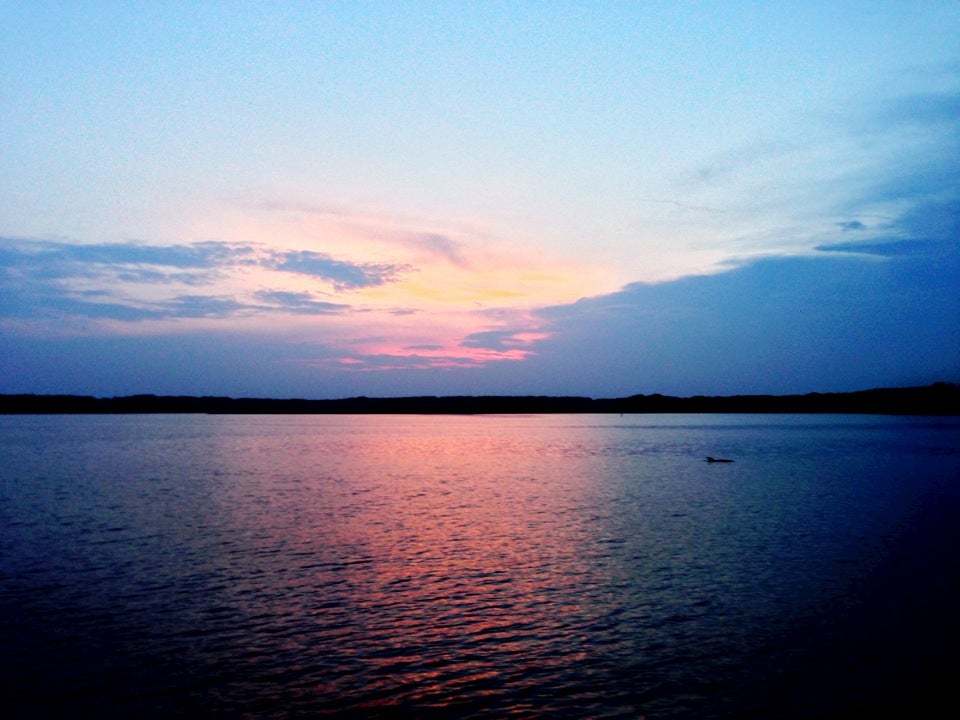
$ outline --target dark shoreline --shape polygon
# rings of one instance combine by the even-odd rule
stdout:
[[[140,395],[106,398],[88,396],[15,394],[0,395],[0,414],[83,414],[180,413],[231,414],[528,414],[559,413],[822,413],[960,416],[960,384],[936,383],[928,386],[905,388],[887,388],[841,393],[810,393],[802,395],[750,395],[675,397],[656,394],[610,399],[594,399],[586,397],[520,396],[433,396],[390,398],[359,397],[328,400],[210,397]]]

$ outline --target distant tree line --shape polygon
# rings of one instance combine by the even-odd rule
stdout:
[[[358,397],[326,400],[172,396],[140,395],[106,398],[88,396],[16,394],[0,395],[0,414],[113,414],[136,413],[281,414],[517,414],[550,413],[846,413],[920,415],[960,415],[960,386],[943,382],[921,387],[876,389],[843,393],[812,393],[801,395],[749,395],[676,397],[657,394],[611,399],[595,399],[584,397],[525,396],[468,396],[381,398]]]

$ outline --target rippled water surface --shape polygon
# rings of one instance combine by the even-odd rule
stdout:
[[[958,549],[960,510],[960,420],[850,416],[248,416],[0,416],[0,681],[6,714],[16,717],[614,717],[633,718],[852,717],[893,709],[910,712],[947,697],[958,655]],[[706,455],[733,457],[734,464],[707,464]]]

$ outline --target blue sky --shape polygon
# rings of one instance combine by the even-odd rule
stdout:
[[[1,2],[0,67],[0,392],[163,393],[320,397],[470,393],[620,395],[830,391],[960,380],[960,7],[957,3],[267,3]]]

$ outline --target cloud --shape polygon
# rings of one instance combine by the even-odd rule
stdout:
[[[0,331],[0,392],[78,392],[104,396],[133,394],[137,393],[293,397],[330,397],[345,392],[356,396],[363,388],[359,382],[350,388],[341,378],[328,382],[318,375],[316,363],[337,353],[321,343],[265,342],[261,333],[222,331],[214,337],[207,331],[186,331],[180,333],[156,335],[138,334],[135,340],[120,334],[34,335],[24,338]]]
[[[446,235],[428,232],[413,234],[404,238],[402,242],[410,247],[435,255],[460,268],[466,269],[470,266],[463,254],[463,246]]]
[[[256,251],[248,246],[217,242],[203,242],[187,245],[158,246],[135,243],[100,244],[77,244],[59,241],[31,240],[0,238],[0,286],[18,297],[14,307],[26,312],[26,316],[75,315],[84,317],[135,321],[160,317],[169,314],[123,293],[123,288],[165,288],[161,294],[170,294],[170,288],[180,285],[197,288],[212,287],[233,268],[248,266],[255,262]],[[103,296],[98,301],[88,302],[83,298],[93,286]],[[6,316],[12,315],[9,307]]]
[[[350,309],[350,305],[315,300],[313,294],[308,292],[274,291],[261,291],[255,294],[258,300],[268,303],[273,307],[279,310],[295,313],[323,315],[337,314],[342,313]]]
[[[730,272],[655,285],[633,285],[616,294],[591,299],[577,305],[544,310],[551,336],[536,343],[526,363],[528,376],[550,378],[554,385],[576,393],[617,395],[625,392],[704,393],[797,392],[920,383],[960,378],[960,303],[955,280],[960,263],[938,267],[898,257],[896,261],[870,262],[851,257],[825,255],[821,257],[761,260]]]
[[[301,359],[307,363],[319,362],[323,371],[379,370],[387,374],[432,369],[477,369],[485,365],[521,360],[531,352],[532,335],[528,312],[510,308],[513,296],[531,301],[521,290],[511,290],[511,299],[503,300],[501,288],[512,288],[515,282],[553,284],[552,276],[542,280],[516,268],[476,270],[465,267],[457,244],[444,234],[423,233],[406,235],[414,250],[400,256],[418,263],[426,252],[442,257],[408,280],[414,266],[400,262],[352,262],[327,252],[271,246],[257,242],[180,244],[170,248],[132,243],[85,246],[39,240],[0,240],[0,313],[5,331],[23,336],[69,337],[137,334],[137,338],[179,335],[203,328],[214,346],[230,333],[249,332],[263,344],[311,341],[331,350],[317,360],[309,349]],[[477,310],[477,297],[488,299],[492,292],[504,306],[489,311]],[[356,303],[341,303],[335,293],[382,288],[393,283],[397,286],[355,295]],[[137,352],[137,343],[130,343],[131,363]],[[250,347],[249,352],[263,355],[268,350]],[[354,255],[365,250],[361,246],[348,248]],[[576,296],[565,292],[551,298]]]
[[[755,259],[727,272],[655,284],[633,283],[618,292],[542,309],[539,313],[548,337],[535,341],[523,369],[527,378],[548,377],[558,386],[579,394],[621,394],[625,391],[674,393],[805,392],[960,380],[960,210],[955,187],[945,182],[928,188],[931,192],[905,196],[907,210],[883,226],[881,234],[856,242],[838,240],[845,228],[835,227],[836,240],[819,245],[819,252],[804,257]],[[478,339],[495,346],[496,333]],[[859,201],[868,206],[874,199],[867,193]],[[517,368],[507,365],[502,372],[514,373]]]
[[[881,111],[876,114],[875,120],[879,125],[899,127],[905,125],[930,125],[945,124],[953,126],[960,124],[960,92],[925,92],[903,96],[884,103]]]
[[[134,243],[98,244],[80,244],[54,241],[5,239],[0,240],[8,246],[0,249],[0,267],[15,267],[26,268],[45,277],[61,277],[79,274],[86,275],[102,272],[101,268],[128,268],[132,266],[147,266],[176,268],[180,270],[196,270],[213,269],[227,265],[255,263],[253,247],[212,241],[166,246],[149,245]],[[153,278],[161,277],[155,269]]]
[[[837,225],[842,231],[854,231],[865,230],[866,226],[862,222],[855,220],[851,221],[838,222]]]
[[[340,291],[379,286],[398,280],[402,274],[413,271],[412,266],[400,264],[355,263],[337,260],[326,254],[309,251],[289,251],[276,254],[268,264],[272,269],[311,276],[331,282],[336,290]]]
[[[314,218],[322,223],[348,229],[356,238],[401,246],[439,258],[455,266],[466,269],[471,266],[466,258],[464,244],[452,238],[448,232],[420,229],[436,225],[424,219],[400,214],[355,210],[328,204],[268,200],[252,204],[255,209],[271,213],[300,214]]]
[[[503,353],[529,347],[531,343],[529,337],[523,337],[530,332],[526,330],[490,330],[471,333],[464,338],[459,344],[463,347],[482,349]]]
[[[682,202],[677,200],[652,198],[638,198],[638,202],[672,206],[679,209],[716,214],[720,214],[724,213],[724,209],[701,205],[696,205]],[[702,170],[699,174],[703,178],[705,174]]]
[[[209,273],[241,268],[262,267],[320,278],[331,282],[337,290],[353,289],[376,286],[397,280],[401,274],[413,271],[412,266],[401,264],[355,263],[336,259],[327,254],[307,251],[269,251],[260,247],[211,241],[165,246],[147,245],[135,243],[85,244],[36,240],[7,239],[0,239],[0,270],[21,270],[36,278],[97,278],[112,277],[129,283],[179,283],[200,284],[213,278]]]
[[[887,242],[847,242],[828,244],[818,246],[814,249],[825,252],[837,252],[850,253],[888,257],[917,254],[927,249],[929,243],[919,240],[894,240]]]
[[[252,310],[251,306],[229,297],[219,297],[204,295],[180,295],[167,302],[158,304],[158,308],[165,318],[223,318],[230,317],[242,312]]]
[[[908,251],[910,244],[894,246],[890,243],[923,239],[903,236],[894,226],[910,212],[936,212],[935,206],[956,204],[960,195],[960,94],[956,91],[911,92],[895,85],[893,79],[886,89],[873,88],[870,97],[853,98],[842,112],[812,116],[795,134],[778,142],[757,141],[730,150],[720,150],[712,162],[700,163],[700,169],[682,173],[663,194],[685,205],[724,208],[724,216],[701,221],[692,214],[684,218],[666,218],[662,230],[678,236],[670,255],[677,259],[687,247],[705,250],[699,272],[721,271],[764,256],[798,256],[821,250],[863,252],[875,255]],[[839,247],[837,230],[861,237],[862,248]],[[956,87],[956,67],[943,70]],[[933,82],[930,77],[916,78],[915,86]],[[687,266],[672,277],[696,272]]]
[[[404,354],[385,353],[381,354],[365,354],[345,355],[327,360],[319,361],[318,365],[349,372],[387,372],[427,370],[433,371],[457,368],[481,368],[484,364],[484,359],[448,354],[420,354],[415,352]]]
[[[46,319],[67,321],[74,318],[82,318],[90,320],[114,320],[127,323],[133,323],[151,320],[217,318],[231,317],[243,312],[257,311],[261,308],[247,305],[232,298],[200,295],[183,295],[152,303],[118,302],[105,293],[84,293],[79,295],[48,293],[9,294],[0,290],[0,317],[11,319]]]
[[[370,387],[399,387],[413,376],[423,389],[441,386],[436,374],[491,391],[620,395],[635,392],[744,392],[855,389],[869,384],[959,379],[960,331],[958,239],[960,235],[960,119],[956,94],[923,94],[853,106],[843,125],[784,144],[767,143],[727,154],[685,188],[651,188],[643,210],[683,224],[683,242],[631,246],[618,258],[635,265],[602,286],[605,291],[641,277],[688,277],[655,284],[633,283],[604,295],[565,266],[551,281],[520,248],[458,242],[487,238],[438,221],[320,208],[265,208],[300,214],[279,226],[238,225],[222,233],[244,242],[78,244],[61,241],[0,239],[0,316],[12,320],[45,319],[35,327],[117,327],[117,323],[144,323],[140,337],[150,334],[150,321],[179,321],[180,333],[203,326],[212,349],[232,330],[269,329],[280,342],[266,342],[255,332],[233,346],[256,358],[279,356],[337,384],[338,373],[363,369]],[[677,261],[674,275],[645,275],[636,268],[658,250]],[[355,305],[336,302],[336,293],[374,289]],[[680,255],[691,247],[705,250],[697,260],[700,276],[691,276],[691,262]],[[123,349],[128,365],[137,365],[137,343]],[[315,341],[319,350],[286,344],[291,338]],[[274,368],[275,387],[286,387],[283,371]],[[279,247],[268,243],[279,236],[298,244]]]
[[[304,315],[334,315],[350,310],[350,305],[317,300],[312,293],[280,287],[257,291],[245,290],[245,274],[269,271],[323,278],[339,290],[378,286],[395,280],[410,267],[396,264],[349,263],[319,253],[270,250],[259,246],[216,242],[203,242],[165,246],[130,243],[84,245],[58,241],[0,238],[0,316],[7,318],[79,318],[136,322],[151,320],[248,317],[279,312]],[[284,283],[283,275],[265,278],[268,282]],[[176,292],[191,287],[195,292]]]
[[[43,296],[33,295],[10,294],[0,291],[0,317],[19,320],[28,319],[53,319],[68,320],[79,318],[98,320],[115,320],[123,322],[137,322],[162,318],[165,314],[161,310],[108,301],[92,301],[76,298],[52,295]]]

